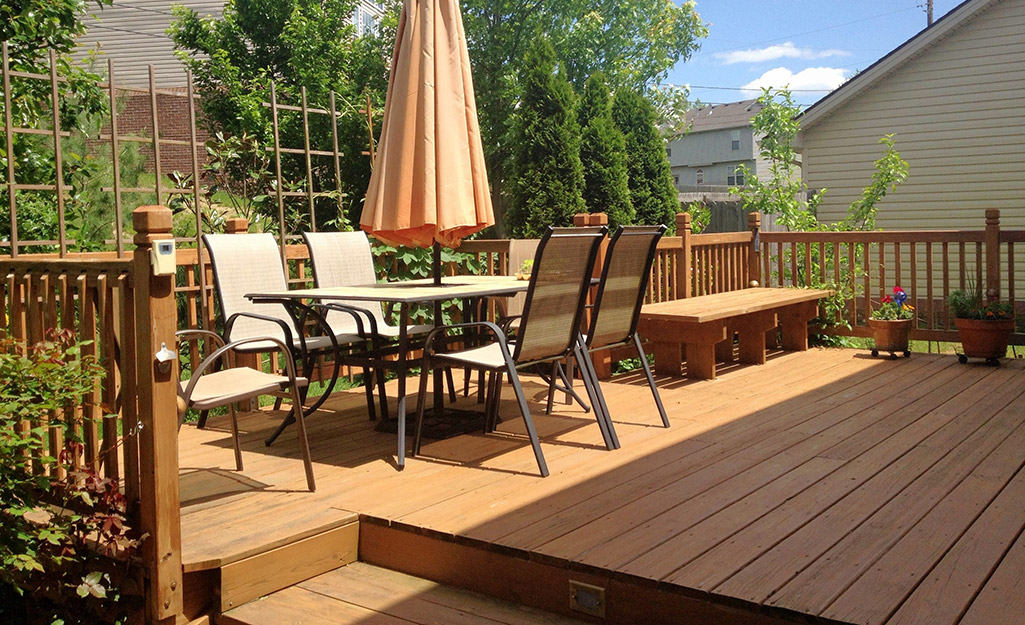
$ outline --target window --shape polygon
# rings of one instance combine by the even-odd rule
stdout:
[[[666,149],[666,153],[667,157],[671,157],[672,156],[672,152],[671,147],[667,147]]]
[[[678,187],[679,187],[679,175],[674,175],[674,185]]]
[[[745,182],[743,171],[740,166],[737,166],[728,171],[727,182],[728,186],[743,186]]]
[[[697,169],[695,173],[695,184],[699,185],[704,183],[704,174],[703,169]]]
[[[731,150],[740,150],[740,131],[736,130],[731,132]]]

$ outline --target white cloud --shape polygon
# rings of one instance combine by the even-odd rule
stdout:
[[[808,68],[795,73],[784,67],[778,67],[764,73],[758,78],[742,86],[743,90],[756,94],[766,87],[779,89],[786,87],[792,90],[820,90],[824,92],[831,91],[845,82],[847,70],[840,68],[820,67]]]
[[[837,56],[849,56],[850,52],[837,49],[816,50],[809,48],[798,48],[791,41],[778,45],[774,45],[759,49],[741,50],[714,54],[725,64],[750,63],[757,63],[775,60],[783,58],[806,59],[811,60]]]

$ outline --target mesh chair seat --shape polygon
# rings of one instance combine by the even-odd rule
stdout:
[[[471,367],[491,369],[502,369],[507,365],[499,343],[493,342],[483,346],[452,352],[436,353],[435,360],[450,362]]]
[[[247,367],[240,367],[208,373],[196,382],[190,400],[191,407],[197,410],[205,410],[250,399],[257,396],[285,391],[290,387],[291,382],[287,376],[266,373]],[[178,383],[178,395],[184,398],[188,379]],[[307,378],[298,377],[295,382],[300,387],[309,385]]]

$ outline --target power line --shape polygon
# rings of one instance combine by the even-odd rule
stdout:
[[[730,90],[741,91],[757,91],[761,88],[738,87],[716,86],[688,85],[690,89]],[[787,90],[793,93],[800,93],[804,92],[809,93],[823,93],[832,91],[834,89],[789,89]]]

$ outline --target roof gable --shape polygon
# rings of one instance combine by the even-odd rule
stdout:
[[[690,133],[749,126],[752,118],[761,110],[762,106],[756,98],[745,101],[709,106],[698,109],[692,109],[686,113],[686,122]]]
[[[803,128],[808,128],[883,79],[913,59],[921,55],[932,46],[952,33],[990,7],[1005,0],[965,0],[947,14],[908,40],[811,106],[800,115]]]

